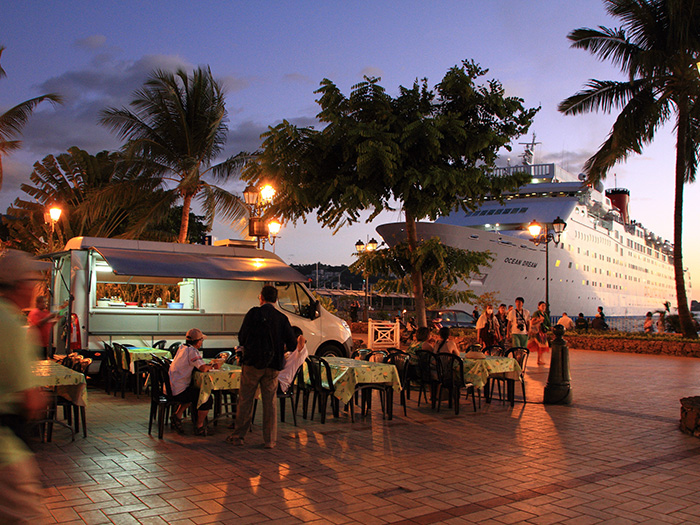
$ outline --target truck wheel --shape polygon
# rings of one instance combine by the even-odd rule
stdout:
[[[316,354],[321,357],[346,357],[344,350],[339,346],[335,344],[327,344],[318,350]]]

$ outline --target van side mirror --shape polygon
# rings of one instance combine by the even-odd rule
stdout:
[[[315,300],[311,302],[308,314],[309,319],[313,320],[320,316],[320,302],[317,300]]]

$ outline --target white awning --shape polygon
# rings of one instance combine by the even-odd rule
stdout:
[[[185,254],[178,254],[156,251],[119,249],[115,248],[90,248],[100,254],[117,275],[182,278],[197,278],[204,279],[291,282],[307,282],[306,278],[300,273],[279,260],[267,258],[231,257],[189,253]]]

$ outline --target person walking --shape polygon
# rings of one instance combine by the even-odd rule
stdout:
[[[41,500],[42,488],[39,480],[40,472],[33,454],[23,441],[25,422],[40,415],[41,411],[46,409],[46,401],[32,376],[30,363],[38,355],[38,345],[34,345],[27,336],[22,310],[30,307],[36,284],[40,277],[39,271],[45,269],[42,263],[33,259],[26,253],[14,250],[5,250],[0,253],[0,330],[3,336],[0,342],[0,523],[47,523]]]
[[[500,327],[498,319],[494,313],[492,305],[486,305],[485,311],[478,319],[476,324],[477,336],[477,343],[482,344],[483,348],[493,346],[498,344],[500,340]]]
[[[530,323],[530,312],[526,309],[524,309],[524,301],[523,297],[517,297],[515,300],[515,308],[508,313],[508,336],[512,338],[512,347],[526,347],[528,340],[528,331]]]
[[[240,345],[244,348],[242,359],[242,371],[238,405],[234,431],[225,440],[235,446],[243,446],[244,438],[251,424],[253,406],[256,390],[260,386],[263,408],[263,430],[264,448],[271,449],[276,446],[277,434],[277,422],[276,395],[278,384],[278,374],[284,367],[284,352],[293,352],[297,346],[297,340],[287,316],[275,309],[279,291],[273,286],[267,285],[262,288],[260,296],[260,306],[251,308],[245,316],[238,335]]]
[[[528,333],[528,340],[527,347],[531,354],[537,352],[537,365],[545,364],[542,354],[549,352],[547,333],[551,327],[551,322],[548,314],[546,310],[546,304],[543,300],[538,303],[538,310],[533,313],[530,323],[530,329]]]
[[[505,348],[507,343],[508,323],[506,305],[504,304],[499,304],[498,311],[495,315],[498,321],[499,325],[500,345]]]

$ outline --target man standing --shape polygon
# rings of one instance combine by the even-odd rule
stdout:
[[[498,308],[498,312],[496,313],[496,317],[499,323],[500,346],[506,347],[507,340],[508,324],[506,305],[501,303]]]
[[[45,360],[51,357],[51,353],[49,348],[51,327],[57,321],[58,313],[51,313],[48,309],[47,300],[45,296],[37,296],[35,304],[35,308],[30,311],[27,317],[29,324],[37,329],[43,349],[43,356]]]
[[[515,299],[515,308],[508,313],[508,333],[512,338],[512,347],[527,347],[528,333],[530,318],[530,312],[526,309],[523,308],[524,300],[521,296]]]
[[[43,269],[44,264],[30,258],[26,253],[14,250],[4,250],[0,255],[0,331],[2,335],[0,342],[0,523],[43,523],[45,518],[41,501],[42,486],[39,481],[39,470],[32,453],[14,431],[21,433],[22,420],[38,415],[46,406],[46,402],[31,374],[30,361],[36,357],[37,349],[29,342],[21,310],[31,305],[36,283],[40,278],[39,270]]]
[[[286,316],[273,307],[277,300],[278,292],[274,286],[267,285],[262,288],[260,296],[260,306],[252,308],[246,315],[239,331],[239,344],[243,346],[242,371],[238,405],[234,432],[227,438],[227,442],[237,446],[243,445],[245,435],[251,424],[253,406],[256,389],[260,386],[263,408],[263,435],[265,448],[271,449],[276,446],[277,427],[276,395],[279,371],[284,368],[284,351],[293,352],[297,345],[297,339]]]

